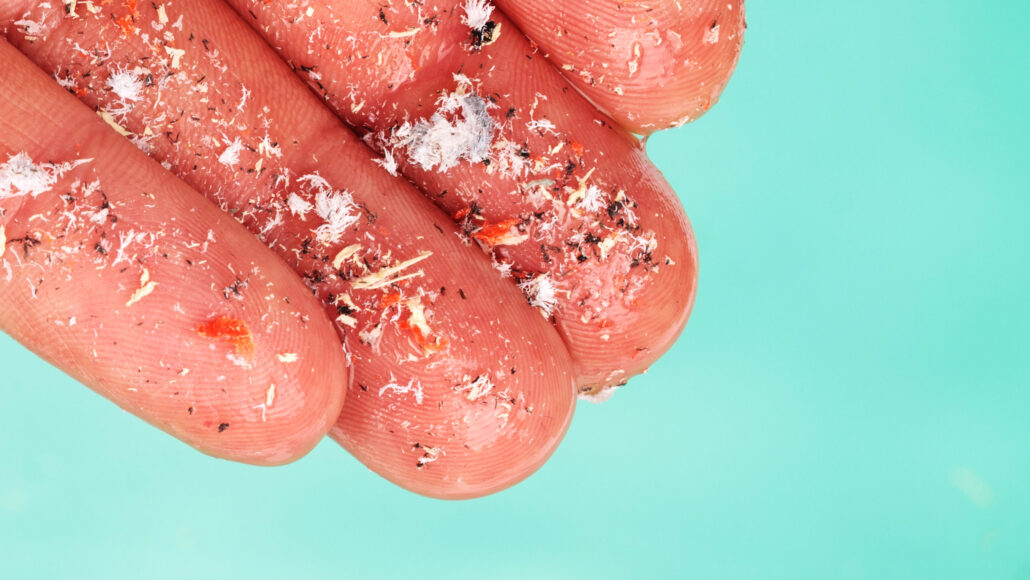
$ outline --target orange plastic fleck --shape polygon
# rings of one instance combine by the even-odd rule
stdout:
[[[393,293],[385,295],[381,298],[381,306],[384,310],[399,303],[401,299],[401,294],[397,293]]]
[[[255,345],[252,334],[245,322],[239,319],[225,316],[220,316],[209,320],[195,330],[199,335],[231,344],[234,348],[237,355],[252,359],[254,355]]]
[[[129,12],[115,21],[125,37],[129,37],[136,30],[134,25],[135,17],[138,13],[138,0],[126,0],[126,6]]]
[[[126,14],[115,21],[125,37],[129,37],[135,30],[132,14]]]
[[[420,328],[411,324],[407,320],[403,320],[397,323],[400,328],[411,333],[414,338],[416,343],[427,353],[434,353],[442,351],[448,346],[449,342],[445,339],[437,337],[432,340],[423,333]]]
[[[493,224],[486,224],[478,231],[471,235],[486,244],[492,246],[503,240],[509,234],[511,229],[520,223],[519,218],[512,218]]]

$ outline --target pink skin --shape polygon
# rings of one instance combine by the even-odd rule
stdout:
[[[391,176],[373,161],[371,151],[349,131],[227,6],[202,0],[180,0],[164,14],[172,23],[183,17],[169,46],[185,50],[176,67],[169,61],[165,44],[155,46],[138,35],[125,36],[118,20],[128,12],[121,6],[73,19],[50,15],[58,24],[44,37],[9,30],[8,37],[44,70],[55,70],[66,87],[100,112],[117,111],[117,126],[134,136],[158,135],[142,141],[152,156],[237,218],[300,273],[327,309],[353,360],[354,374],[345,408],[331,434],[370,468],[407,489],[435,497],[460,498],[486,494],[514,484],[536,470],[556,448],[570,421],[575,399],[570,361],[555,330],[531,308],[516,287],[499,277],[480,251],[463,245],[453,224],[403,179]],[[353,193],[355,221],[331,240],[320,239],[316,229],[325,223],[313,207],[302,216],[290,210],[290,195],[314,203],[317,190],[308,177],[316,173],[335,189]],[[361,282],[379,270],[425,256],[396,274],[419,276],[369,288]],[[128,76],[145,81],[128,108],[114,81],[138,65],[146,70]],[[141,5],[133,15],[132,25],[146,31],[162,18],[151,5]],[[81,46],[104,47],[104,54],[81,54]],[[238,138],[241,144],[234,159],[224,154]],[[336,259],[346,247],[351,254],[336,266]],[[239,63],[229,70],[221,63]]]
[[[21,191],[7,198],[0,187],[0,217],[6,247],[0,261],[0,327],[36,353],[128,411],[208,454],[259,465],[281,464],[301,457],[322,438],[340,409],[348,381],[348,366],[324,312],[293,273],[239,225],[98,121],[95,115],[68,95],[8,44],[0,39],[0,59],[5,73],[0,95],[0,168],[20,153],[45,168],[92,159],[66,171],[38,196]],[[224,316],[244,321],[252,336],[253,351],[196,332],[210,319]],[[227,300],[221,290],[240,276],[249,278],[249,286],[239,299]],[[297,362],[283,363],[278,355],[290,352]],[[140,290],[155,282],[149,294]]]
[[[643,135],[697,119],[716,103],[734,71],[741,51],[746,26],[743,0],[648,0],[629,2],[622,0],[497,0],[497,5],[521,30],[534,39],[567,79],[591,101],[628,130]]]
[[[386,8],[370,0],[327,1],[308,17],[298,18],[282,4],[235,0],[230,3],[278,50],[348,123],[367,131],[369,144],[396,157],[401,170],[433,200],[514,271],[528,281],[545,276],[554,290],[553,318],[574,360],[580,392],[596,393],[644,371],[670,347],[686,324],[696,288],[697,255],[691,228],[674,192],[649,162],[637,140],[598,111],[572,88],[499,11],[491,16],[500,35],[481,43],[469,26],[462,1],[433,2],[432,8],[397,3]],[[400,143],[406,121],[430,123],[441,102],[456,91],[474,96],[485,104],[493,127],[490,165],[468,157],[442,172],[440,164],[411,162],[418,150]],[[596,187],[595,205],[583,201],[590,186]],[[498,223],[508,238],[495,243]]]
[[[179,0],[168,6],[125,0],[75,9],[24,1],[0,3],[0,30],[15,46],[108,122],[107,126],[26,66],[5,44],[0,63],[28,79],[12,97],[20,132],[0,139],[0,161],[22,150],[61,164],[71,141],[53,135],[77,126],[106,144],[89,165],[70,169],[51,191],[30,200],[51,213],[0,200],[9,239],[22,241],[39,219],[59,227],[57,192],[88,171],[122,187],[117,207],[134,207],[145,177],[172,190],[191,191],[125,145],[107,147],[115,128],[244,225],[303,277],[289,276],[293,324],[300,320],[302,331],[273,332],[251,321],[286,316],[258,299],[282,289],[280,263],[222,215],[205,250],[226,260],[178,275],[148,256],[134,263],[159,283],[128,308],[122,299],[147,287],[141,269],[83,279],[78,294],[41,284],[34,299],[15,284],[1,287],[19,307],[0,314],[0,327],[101,393],[209,453],[255,463],[278,463],[299,457],[328,426],[325,414],[311,418],[311,404],[327,394],[324,412],[339,409],[349,361],[353,376],[332,436],[374,471],[410,490],[440,498],[475,498],[513,485],[543,464],[560,441],[572,416],[575,388],[592,395],[647,369],[674,341],[687,321],[696,288],[697,251],[683,208],[628,129],[644,133],[708,108],[732,70],[740,42],[732,24],[722,42],[695,34],[721,5],[692,5],[689,18],[662,8],[659,24],[688,40],[679,49],[645,50],[633,74],[645,87],[605,98],[603,85],[570,87],[536,48],[561,47],[568,38],[545,27],[532,30],[536,43],[527,40],[499,10],[490,15],[491,27],[472,30],[461,1],[436,3],[431,14],[399,2],[392,6],[363,0],[312,2],[310,11],[284,13],[284,3],[231,0],[241,17],[220,2]],[[207,204],[165,193],[141,204],[150,211],[137,227],[182,243],[186,231],[172,223],[216,213]],[[464,152],[441,169],[441,152],[411,138],[413,128],[433,132],[470,120],[489,127],[487,155]],[[27,267],[76,280],[90,269],[58,270],[74,261],[46,244],[75,239],[82,249],[100,230],[73,228],[73,232],[11,247],[36,260],[11,279],[31,280]],[[224,369],[226,361],[240,363],[240,343],[197,331],[220,315],[243,319],[255,343],[253,369]],[[552,59],[581,71],[609,59],[624,67],[625,56],[586,39],[580,49]],[[167,347],[176,327],[172,345],[202,343],[215,354],[183,378],[164,379],[169,361],[199,354]],[[202,422],[178,417],[177,384],[192,397],[211,395]],[[619,39],[651,38],[649,27],[632,20],[611,25]],[[322,99],[312,95],[247,24],[281,53]],[[271,405],[249,405],[276,378],[275,425]],[[193,296],[172,323],[167,320],[167,298]],[[254,386],[216,394],[210,377]],[[104,313],[70,327],[66,315],[72,310]],[[106,332],[131,338],[83,352]],[[371,151],[323,105],[323,99],[379,153]],[[336,226],[330,227],[329,199],[353,201],[338,208]],[[552,19],[578,2],[537,8]],[[670,66],[667,59],[696,58],[711,66]],[[597,25],[614,20],[606,5],[595,8]],[[512,16],[531,31],[524,8],[511,4]],[[198,322],[188,304],[206,305],[212,313]],[[232,279],[226,284],[197,281],[199,272]],[[60,101],[68,119],[50,114],[50,100]],[[494,267],[510,272],[523,290],[497,275]],[[308,412],[308,429],[290,422]],[[125,309],[143,316],[126,326]],[[651,100],[646,85],[661,81]],[[233,308],[215,315],[212,303]]]

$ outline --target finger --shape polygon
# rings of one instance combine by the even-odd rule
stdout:
[[[106,127],[93,113],[69,96],[7,43],[0,39],[0,62],[5,74],[0,88],[0,234],[0,327],[35,352],[118,405],[208,454],[254,464],[278,464],[294,460],[310,450],[328,429],[341,406],[348,377],[346,363],[328,320],[292,272],[241,228]],[[248,284],[239,296],[227,296],[223,290],[241,278]]]
[[[332,435],[369,467],[402,486],[427,495],[452,498],[480,495],[511,485],[536,469],[551,454],[568,424],[574,404],[570,363],[557,333],[529,307],[517,289],[499,277],[482,254],[462,244],[452,224],[408,184],[373,162],[370,150],[339,122],[240,19],[223,4],[192,0],[156,7],[141,5],[131,15],[133,30],[172,35],[166,46],[153,46],[133,31],[126,36],[117,21],[129,12],[121,5],[92,15],[80,10],[77,19],[60,19],[46,38],[18,39],[18,46],[102,113],[110,113],[121,129],[256,232],[303,275],[308,286],[325,301],[354,358],[354,377],[346,406]],[[152,78],[153,86],[142,86],[128,111],[110,80],[133,70],[137,79]],[[354,200],[333,219],[345,225],[331,228],[316,207],[320,188],[335,196]],[[169,66],[166,47],[184,51],[176,68]],[[75,45],[96,47],[82,56]]]
[[[503,15],[493,13],[493,27],[482,26],[454,0],[427,5],[393,3],[389,8],[372,1],[327,1],[300,17],[281,3],[235,0],[230,3],[276,47],[343,118],[368,132],[366,139],[397,164],[431,199],[460,222],[466,232],[518,275],[530,301],[556,322],[574,359],[581,389],[593,393],[642,372],[672,344],[686,322],[695,291],[696,257],[691,229],[676,197],[632,137],[615,126],[568,86]]]
[[[497,5],[527,35],[536,42],[569,81],[601,109],[630,131],[643,135],[695,120],[717,102],[737,63],[744,38],[745,22],[743,0],[649,0],[645,2],[627,2],[618,0],[496,0]]]

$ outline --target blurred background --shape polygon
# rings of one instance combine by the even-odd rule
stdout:
[[[518,487],[486,499],[454,504],[424,499],[381,481],[329,441],[296,465],[266,470],[213,460],[146,426],[34,358],[6,337],[0,337],[0,570],[1,578],[772,578],[958,578],[1030,580],[1030,155],[1029,4],[951,0],[860,3],[756,0],[747,5],[749,26],[742,62],[721,103],[698,123],[652,137],[647,150],[676,188],[696,228],[702,259],[700,292],[691,324],[672,352],[604,405],[581,404],[569,435],[549,465]]]

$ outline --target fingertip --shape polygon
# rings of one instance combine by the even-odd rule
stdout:
[[[540,0],[497,0],[505,13],[544,50],[569,82],[573,84],[596,106],[632,133],[645,135],[696,120],[716,104],[734,71],[740,55],[746,26],[743,0],[702,0],[685,4],[676,0],[657,0],[644,6],[613,0],[570,0],[558,3]]]
[[[563,374],[559,384],[540,377],[534,386],[514,387],[500,383],[504,388],[479,395],[447,386],[422,385],[425,400],[435,409],[429,411],[416,401],[400,401],[385,414],[403,417],[403,428],[388,429],[383,426],[393,422],[382,413],[367,413],[370,406],[366,399],[380,396],[378,392],[352,393],[353,406],[346,406],[330,436],[382,477],[409,491],[434,499],[461,500],[483,497],[514,486],[536,472],[554,453],[568,429],[576,405],[575,388],[570,374]]]

